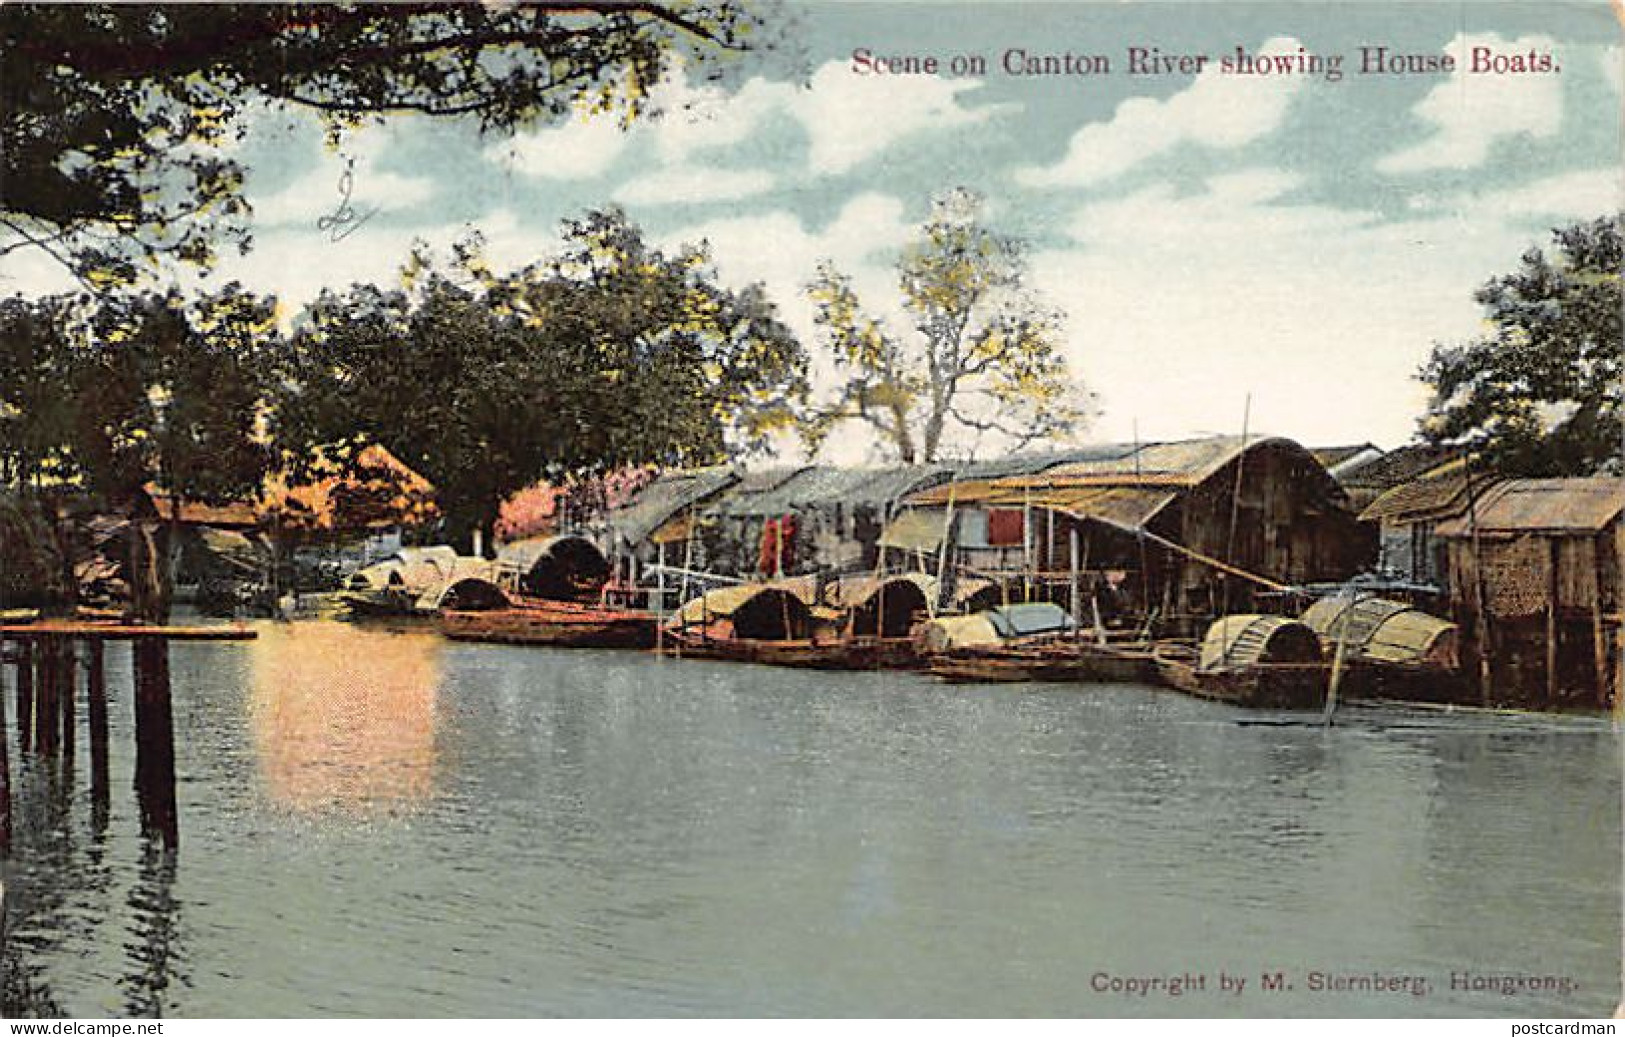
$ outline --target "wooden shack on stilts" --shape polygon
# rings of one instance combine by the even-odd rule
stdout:
[[[1159,633],[1196,637],[1225,609],[1248,612],[1276,602],[1260,595],[1314,580],[1342,581],[1367,564],[1374,549],[1374,532],[1360,526],[1348,508],[1346,495],[1314,457],[1296,442],[1273,437],[1222,437],[1192,441],[1096,447],[1092,457],[1053,464],[1031,473],[955,482],[912,495],[907,504],[933,513],[953,497],[961,514],[954,550],[959,570],[1001,581],[1032,598],[1066,606],[1086,628],[1099,610],[1102,623],[1142,625],[1154,617]]]
[[[1435,532],[1448,545],[1451,606],[1461,627],[1463,661],[1469,670],[1487,675],[1486,691],[1493,703],[1545,708],[1609,708],[1618,677],[1619,653],[1614,650],[1622,624],[1621,562],[1625,549],[1625,480],[1614,478],[1508,480],[1494,484],[1479,494],[1466,514],[1440,524]]]

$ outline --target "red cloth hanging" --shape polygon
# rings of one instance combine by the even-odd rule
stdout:
[[[768,519],[764,524],[760,545],[757,571],[764,576],[773,576],[793,570],[795,538],[798,531],[794,515],[786,515],[781,517]]]
[[[1024,512],[1019,509],[990,509],[988,513],[987,541],[990,546],[1009,546],[1025,544]]]

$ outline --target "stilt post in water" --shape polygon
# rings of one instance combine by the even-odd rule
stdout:
[[[32,750],[32,733],[34,702],[34,673],[33,666],[34,648],[31,640],[22,637],[17,643],[15,671],[17,686],[19,751],[24,754]]]
[[[59,691],[61,734],[61,744],[64,761],[71,769],[74,759],[76,746],[77,694],[77,645],[72,640],[63,640],[60,644],[58,653],[59,667]]]
[[[136,782],[143,830],[160,836],[168,849],[175,849],[178,843],[172,707],[171,703],[167,640],[155,638],[136,641],[133,647],[135,679],[135,707],[137,748]]]
[[[93,801],[104,806],[109,797],[108,750],[108,723],[105,675],[105,647],[102,639],[92,638],[88,642],[87,679],[88,720],[91,764],[91,780]]]
[[[34,716],[34,733],[36,749],[41,756],[56,757],[60,727],[58,689],[57,640],[51,636],[42,636],[36,641],[35,654],[36,692]]]
[[[12,831],[9,745],[9,736],[7,730],[7,715],[3,675],[4,667],[0,664],[0,859],[9,857]]]

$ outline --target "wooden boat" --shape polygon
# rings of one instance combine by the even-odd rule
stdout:
[[[444,610],[441,614],[441,630],[452,640],[571,647],[645,649],[655,646],[657,621],[654,614],[641,609],[622,608],[593,604],[524,598],[505,608],[473,610]]]
[[[1457,625],[1428,614],[1407,603],[1384,599],[1365,592],[1327,596],[1309,607],[1299,619],[1320,637],[1323,655],[1330,659],[1341,645],[1345,659],[1345,672],[1339,694],[1348,698],[1402,699],[1425,702],[1477,702],[1477,691],[1460,671]]]
[[[1205,669],[1199,664],[1195,647],[1163,645],[1156,650],[1154,657],[1157,677],[1167,686],[1194,696],[1251,708],[1323,709],[1330,680],[1331,666],[1324,662],[1287,663],[1249,663],[1221,669]]]
[[[1317,709],[1325,706],[1333,664],[1322,657],[1317,635],[1306,625],[1280,616],[1249,614],[1223,617],[1211,625],[1200,647],[1184,642],[1162,642],[1153,650],[1157,676],[1166,685],[1195,696],[1247,707],[1299,709]]]
[[[1020,682],[1024,681],[1081,682],[1130,682],[1151,680],[1155,672],[1155,663],[1148,646],[1137,644],[1103,644],[1071,638],[1059,638],[1027,643],[962,646],[932,657],[928,664],[929,673],[942,679],[955,682]]]
[[[757,663],[769,665],[829,670],[908,669],[916,666],[920,658],[912,638],[872,637],[770,639],[708,636],[698,628],[672,628],[664,633],[662,652],[675,656]]]

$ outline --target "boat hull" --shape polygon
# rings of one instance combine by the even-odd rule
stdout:
[[[680,631],[666,631],[662,647],[663,653],[675,656],[755,663],[778,666],[829,670],[912,669],[919,664],[919,656],[912,641],[907,638],[856,638],[828,641],[796,640],[763,640],[736,638],[708,638]]]
[[[1159,657],[1155,662],[1158,679],[1165,685],[1194,696],[1250,708],[1303,709],[1321,709],[1325,705],[1330,679],[1331,665],[1324,663],[1262,663],[1217,670],[1205,670],[1186,659]]]
[[[634,610],[605,609],[562,602],[543,604],[520,604],[510,608],[474,611],[444,611],[440,617],[443,634],[452,640],[494,643],[613,649],[647,649],[653,647],[656,639],[656,617],[652,614]]]
[[[1134,648],[1083,643],[1056,643],[1039,646],[977,646],[961,648],[929,658],[928,671],[943,680],[964,683],[1006,682],[1143,682],[1153,678],[1155,671],[1154,660],[1148,651]]]

